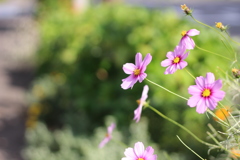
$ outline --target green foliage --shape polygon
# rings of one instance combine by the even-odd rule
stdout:
[[[135,53],[140,52],[144,55],[151,53],[153,59],[147,69],[148,78],[185,97],[189,97],[187,90],[188,86],[194,84],[194,79],[185,71],[178,71],[172,75],[163,75],[165,68],[160,66],[160,62],[165,59],[166,53],[173,50],[181,38],[180,31],[195,28],[201,31],[200,35],[193,37],[196,44],[201,47],[221,54],[225,46],[219,45],[221,42],[213,32],[191,22],[184,20],[172,10],[150,10],[142,8],[122,5],[102,5],[91,8],[83,14],[77,15],[70,12],[58,6],[51,10],[41,10],[39,15],[41,35],[41,45],[36,57],[37,69],[37,78],[34,83],[30,96],[32,103],[39,103],[44,108],[40,117],[51,129],[60,128],[68,123],[75,134],[80,133],[83,135],[91,134],[96,127],[102,125],[106,115],[113,115],[118,120],[120,129],[126,132],[126,128],[133,117],[133,112],[137,106],[136,99],[140,98],[143,85],[145,81],[141,84],[137,83],[132,89],[126,90],[121,89],[120,85],[123,78],[128,77],[122,70],[123,63],[134,63]],[[150,88],[149,98],[152,105],[160,110],[171,118],[182,123],[194,131],[200,138],[205,139],[205,129],[199,131],[199,128],[205,128],[206,124],[206,120],[203,116],[196,113],[194,108],[189,108],[185,101],[149,84]],[[150,124],[149,128],[151,137],[154,141],[170,151],[176,151],[187,150],[183,147],[175,144],[177,140],[169,138],[178,134],[182,136],[184,140],[189,140],[189,135],[172,124],[163,120],[153,113],[144,110],[143,115],[149,117]],[[226,60],[196,49],[195,48],[187,59],[188,65],[187,69],[195,76],[204,76],[208,72],[216,73],[216,66],[220,66],[223,70],[227,69],[228,62]],[[190,146],[194,149],[199,149],[199,144],[196,142]],[[206,153],[204,149],[201,152]]]
[[[113,139],[102,148],[98,148],[98,145],[105,136],[106,134],[106,127],[99,127],[95,129],[94,135],[90,137],[80,136],[74,135],[71,130],[67,127],[61,130],[57,130],[53,132],[49,131],[43,123],[38,123],[35,129],[31,129],[27,130],[26,135],[28,146],[23,152],[24,157],[27,160],[59,160],[63,159],[74,160],[94,160],[98,159],[109,160],[118,160],[124,157],[124,152],[127,146],[118,145],[118,141],[122,141],[123,137],[121,134],[121,132],[116,129],[112,132]],[[163,160],[184,160],[185,158],[183,155],[174,153],[172,154],[167,154],[167,152],[158,149],[157,145],[150,141],[147,129],[148,123],[145,117],[141,122],[137,124],[132,122],[130,129],[130,135],[128,138],[128,146],[132,148],[136,142],[141,141],[144,143],[145,147],[150,146],[154,147],[154,152],[157,156]],[[113,117],[108,117],[107,121],[108,125],[114,121]]]

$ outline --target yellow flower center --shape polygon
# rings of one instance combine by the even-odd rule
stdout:
[[[177,57],[175,59],[174,57],[173,63],[176,63],[174,64],[179,63],[180,59],[181,58]]]
[[[145,160],[143,158],[139,158],[136,160]]]
[[[184,10],[188,8],[186,5],[186,4],[182,5],[181,4],[181,9]]]
[[[221,22],[216,22],[216,27],[220,29],[224,26],[222,24]]]
[[[139,105],[141,101],[140,100],[139,98],[137,101],[136,99],[137,104]]]
[[[186,31],[182,31],[181,34],[183,36],[185,36],[187,32]]]
[[[232,70],[233,73],[237,73],[238,71],[238,69],[234,68]]]
[[[202,91],[202,96],[205,97],[209,97],[211,93],[212,92],[208,89],[204,89],[203,93]]]
[[[135,69],[134,71],[134,75],[136,75],[136,76],[140,74],[140,69]]]

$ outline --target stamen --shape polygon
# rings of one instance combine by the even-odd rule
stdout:
[[[137,104],[139,105],[141,101],[140,100],[139,98],[137,101],[136,99]]]
[[[216,27],[220,29],[221,29],[223,25],[221,22],[216,22]]]
[[[135,77],[136,76],[140,74],[140,69],[135,69],[134,72]]]
[[[144,160],[146,159],[140,158],[136,159],[139,160]]]
[[[177,57],[175,59],[174,57],[173,63],[176,63],[174,64],[179,63],[180,59],[181,58]]]
[[[181,34],[183,36],[184,36],[188,33],[186,31],[182,31]]]
[[[186,4],[182,5],[181,4],[181,9],[184,10],[189,8],[187,7]]]
[[[211,95],[211,91],[208,89],[204,89],[203,93],[202,91],[202,96],[205,97],[209,97]]]

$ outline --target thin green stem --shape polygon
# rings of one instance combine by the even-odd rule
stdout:
[[[205,26],[210,28],[217,32],[228,44],[231,48],[234,54],[235,54],[235,52],[233,48],[229,42],[223,34],[216,29],[206,24],[201,22],[196,19],[191,15],[191,18],[198,23]]]
[[[124,148],[128,148],[128,146],[124,143],[120,141],[118,141],[112,138],[111,140]]]
[[[220,123],[226,127],[230,126],[229,125],[229,124],[225,122],[213,113],[211,110],[207,109],[208,114],[209,113],[214,117],[219,120],[219,123],[222,122]]]
[[[224,41],[223,39],[220,39],[222,43],[228,51],[230,54],[231,52],[231,50]]]
[[[172,94],[181,98],[185,100],[189,100],[188,99],[173,92],[158,84],[146,78],[146,80],[155,85],[159,87]]]
[[[212,140],[219,146],[220,146],[220,148],[229,153],[229,150],[228,150],[215,138],[211,133],[207,131],[207,133]]]
[[[232,61],[232,60],[224,56],[223,56],[220,54],[206,50],[196,45],[196,49],[197,48],[203,51],[213,54],[226,59],[230,61]]]
[[[186,72],[195,80],[196,79],[185,67]]]
[[[240,43],[232,39],[228,32],[226,30],[225,32],[228,36],[229,39],[233,42],[238,45],[240,45]]]
[[[182,141],[178,135],[177,136],[177,137],[182,144],[192,152],[198,157],[202,160],[207,160],[203,158],[194,151]]]
[[[214,142],[219,146],[221,147],[219,148],[221,148],[226,151],[227,151],[222,145],[219,141],[218,143],[218,141],[211,133],[207,131],[207,133]]]
[[[226,30],[225,32],[230,40],[235,43],[235,44],[240,45],[240,43],[235,41],[235,39],[234,41]],[[236,62],[237,60],[237,53],[235,52],[234,51],[235,55],[234,53],[235,57]]]
[[[173,120],[166,116],[156,109],[149,105],[146,105],[146,107],[147,107],[163,118],[167,120],[176,125],[187,132],[188,133],[199,142],[208,146],[214,147],[218,147],[218,146],[208,143],[200,139],[193,133],[185,127],[177,122]]]
[[[207,125],[212,132],[218,139],[223,140],[224,138],[217,132],[219,131],[215,131],[217,130],[209,123]]]
[[[196,19],[191,15],[190,15],[193,20],[200,24],[210,28],[218,32],[216,29],[206,24],[201,22]]]

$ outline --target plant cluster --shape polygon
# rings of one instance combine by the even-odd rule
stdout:
[[[226,48],[226,52],[217,53],[203,49],[196,45],[194,41],[191,37],[192,36],[200,35],[200,31],[196,29],[191,29],[187,31],[182,31],[182,37],[180,41],[173,51],[168,52],[166,56],[167,58],[160,63],[162,67],[167,67],[164,73],[167,74],[173,74],[179,70],[186,70],[187,74],[194,79],[196,84],[188,87],[188,92],[191,96],[190,99],[171,91],[160,84],[158,84],[148,79],[146,71],[148,66],[153,58],[149,52],[143,60],[141,53],[137,53],[135,57],[135,64],[129,63],[124,64],[122,68],[125,73],[130,75],[128,77],[122,80],[121,88],[125,90],[130,88],[132,89],[137,82],[143,82],[143,80],[147,80],[150,84],[160,88],[186,101],[189,107],[196,107],[196,112],[200,114],[206,113],[209,117],[212,116],[221,127],[221,130],[215,129],[210,123],[209,126],[211,132],[207,131],[207,134],[212,141],[208,142],[201,139],[183,125],[177,122],[150,105],[150,102],[146,101],[149,89],[148,85],[145,85],[140,99],[138,108],[134,112],[134,119],[137,123],[140,121],[142,110],[147,108],[151,110],[161,117],[171,122],[185,131],[197,141],[207,146],[208,146],[210,156],[212,150],[218,150],[219,152],[215,159],[238,159],[240,156],[239,133],[239,104],[236,104],[232,101],[240,94],[236,94],[233,98],[232,96],[227,97],[226,92],[223,91],[223,80],[219,79],[215,80],[215,76],[214,73],[207,71],[206,76],[202,76],[196,77],[185,68],[188,66],[187,57],[192,55],[191,51],[196,47],[204,51],[209,54],[213,54],[217,57],[223,58],[229,61],[229,65],[232,67],[231,74],[227,71],[222,70],[219,66],[219,69],[227,79],[225,85],[229,88],[239,91],[239,70],[235,67],[239,68],[237,52],[233,48],[231,43],[240,45],[237,41],[233,40],[228,33],[227,28],[223,26],[221,22],[216,22],[216,29],[195,19],[192,14],[194,12],[185,5],[181,5],[182,10],[196,22],[209,28],[214,30],[218,34]],[[154,153],[154,149],[149,145],[145,150],[143,142],[136,142],[133,148],[127,148],[124,153],[126,155],[121,160],[157,160],[158,156]],[[203,160],[206,160],[195,151],[181,140],[181,139],[177,134],[177,137],[182,143],[185,146],[199,158]],[[113,128],[110,126],[111,130],[107,134],[108,141],[112,138],[111,133]],[[232,87],[234,83],[236,86]]]
[[[151,97],[151,105],[156,107],[159,111],[179,124],[181,121],[182,127],[194,131],[194,135],[200,139],[205,138],[205,131],[198,128],[206,128],[208,122],[213,120],[207,120],[206,116],[199,116],[195,110],[187,109],[185,101],[189,95],[187,88],[194,83],[193,74],[198,76],[209,71],[206,78],[199,76],[197,83],[203,80],[214,81],[215,86],[209,86],[218,93],[220,81],[209,78],[216,72],[219,77],[223,73],[218,71],[229,69],[229,60],[221,53],[217,59],[215,53],[220,53],[225,49],[225,45],[220,45],[219,35],[214,34],[215,30],[208,30],[202,26],[196,25],[178,16],[171,10],[160,11],[122,5],[102,5],[91,8],[83,14],[77,15],[73,13],[63,5],[53,5],[54,1],[45,1],[51,4],[52,9],[42,8],[39,13],[39,21],[42,41],[36,57],[37,77],[29,94],[31,104],[29,108],[27,126],[33,129],[38,120],[44,122],[49,130],[56,132],[69,125],[75,135],[91,136],[96,127],[104,125],[104,116],[113,115],[118,121],[117,126],[127,138],[129,123],[133,116],[132,107],[136,105],[135,101],[142,89],[141,84],[135,84],[132,90],[124,90],[120,87],[121,79],[125,78],[122,84],[123,89],[131,88],[135,82],[139,81],[145,84],[144,91],[139,102],[139,107],[135,109],[134,120],[141,122],[142,109],[146,108],[147,97]],[[175,126],[167,121],[159,121],[158,115],[147,110],[143,114],[149,118],[149,129],[151,139],[160,146],[171,152],[180,152],[186,149],[176,144],[176,140],[170,137],[178,134],[183,141],[190,139],[192,142],[192,137],[179,126]],[[174,96],[169,92],[165,92],[149,85],[157,82],[173,93],[180,93],[184,100],[178,96]],[[131,76],[127,78],[120,69],[124,63],[134,61],[134,56],[130,53],[136,53],[140,51],[144,54],[137,53],[136,64],[124,64],[123,70]],[[193,143],[189,146],[194,150],[200,148],[198,143]],[[218,99],[213,101],[212,109],[221,98],[216,95]],[[206,107],[202,108],[199,102],[200,113],[205,111]],[[201,146],[202,150],[200,154],[204,154],[207,148]],[[195,85],[190,90],[203,87]],[[204,96],[209,97],[207,87]],[[189,100],[189,105],[196,106],[193,102]],[[147,77],[153,81],[142,80]],[[109,137],[105,137],[105,142],[109,141]],[[233,100],[237,101],[236,92]],[[238,72],[235,68],[235,78]],[[236,90],[233,86],[231,93]],[[50,149],[49,153],[56,154]],[[155,151],[153,155],[160,155]],[[227,44],[228,48],[226,52],[231,51]],[[195,99],[194,92],[190,91]],[[184,71],[176,71],[181,68]],[[231,86],[237,85],[231,82]],[[123,142],[129,141],[123,138]],[[141,60],[143,54],[145,59]],[[196,28],[194,31],[189,28]],[[189,30],[184,33],[182,30]],[[170,53],[168,48],[172,48]],[[218,64],[221,68],[217,69]],[[204,49],[198,46],[204,46]]]

